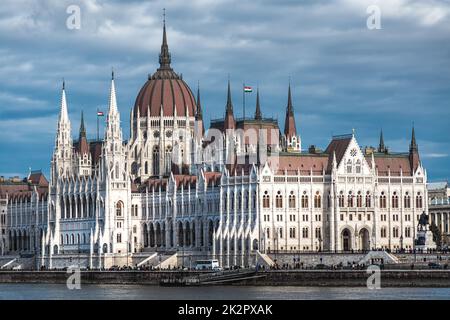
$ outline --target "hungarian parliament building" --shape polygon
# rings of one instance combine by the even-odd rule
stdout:
[[[209,259],[217,258],[223,267],[251,265],[256,254],[266,255],[271,252],[354,251],[376,249],[413,249],[420,214],[427,211],[427,174],[421,163],[413,127],[408,153],[394,153],[385,146],[382,133],[377,147],[360,147],[354,132],[333,137],[324,151],[312,145],[304,149],[296,123],[290,85],[287,89],[284,130],[280,129],[278,121],[262,114],[258,92],[253,116],[244,118],[235,118],[229,81],[223,119],[211,120],[209,129],[205,130],[199,88],[195,95],[180,75],[173,70],[164,23],[159,66],[140,89],[130,114],[130,131],[128,141],[124,138],[116,96],[114,73],[112,75],[104,138],[89,141],[82,116],[77,139],[73,139],[65,87],[63,83],[55,143],[48,180],[41,172],[32,171],[24,181],[0,184],[1,238],[1,255],[35,255],[41,266],[50,268],[70,263],[75,256],[87,257],[83,263],[90,268],[106,266],[112,257],[139,257],[179,252]]]

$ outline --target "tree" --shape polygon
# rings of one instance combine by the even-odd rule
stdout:
[[[433,222],[430,227],[430,231],[432,232],[433,236],[433,240],[436,244],[438,248],[441,246],[441,233],[439,229],[435,223]]]

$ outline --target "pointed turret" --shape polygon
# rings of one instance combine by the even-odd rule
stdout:
[[[79,139],[81,140],[82,137],[86,138],[86,131],[84,121],[84,115],[82,110],[81,115],[81,117],[79,133]]]
[[[409,158],[412,171],[415,172],[419,166],[420,162],[420,159],[418,150],[418,146],[416,141],[414,125],[413,124],[412,130],[410,146],[409,151]]]
[[[418,152],[418,146],[416,142],[415,131],[414,126],[413,124],[412,130],[410,146],[410,153],[413,152]]]
[[[262,115],[260,107],[259,90],[259,88],[257,88],[256,105],[255,116],[255,120],[259,120],[258,121],[262,120]]]
[[[198,84],[197,97],[197,102],[196,100],[197,105],[195,117],[196,120],[203,120],[202,110],[201,106],[200,93],[200,89]]]
[[[89,144],[87,140],[86,134],[86,130],[85,128],[83,110],[81,113],[81,121],[79,133],[78,151],[81,155],[88,154],[89,152]]]
[[[61,96],[60,107],[60,112],[59,114],[57,131],[55,143],[55,148],[53,157],[52,162],[52,183],[54,183],[57,177],[63,175],[67,177],[71,174],[72,170],[72,149],[71,124],[69,119],[65,88],[65,81],[63,80]]]
[[[115,85],[114,70],[111,77],[111,84],[109,98],[109,103],[107,119],[107,124],[105,132],[105,137],[108,143],[114,142],[115,143],[122,144],[122,132],[120,126],[120,116],[117,105],[116,93],[115,89]]]
[[[117,103],[115,87],[114,76],[114,71],[112,71],[111,76],[111,83],[109,101],[109,109],[108,114],[113,114],[117,113]]]
[[[199,84],[198,83],[197,94],[196,104],[195,123],[195,127],[196,141],[200,141],[203,137],[203,135],[205,131],[204,127],[202,109],[201,105],[200,92]]]
[[[160,70],[166,69],[167,70],[171,70],[170,64],[171,62],[171,57],[168,46],[167,39],[166,31],[165,18],[165,14],[164,12],[163,27],[163,37],[162,41],[160,54],[159,56]]]
[[[381,130],[380,134],[380,138],[379,143],[378,152],[383,153],[387,152],[386,151],[385,144],[384,145],[383,131]]]
[[[231,96],[230,80],[228,80],[228,85],[227,100],[225,117],[224,128],[225,130],[230,129],[234,129],[235,127],[235,121],[233,112],[233,108]]]
[[[103,152],[104,156],[105,169],[110,173],[110,177],[114,179],[123,179],[124,165],[125,161],[124,157],[123,148],[122,132],[120,124],[120,116],[117,105],[114,71],[113,70],[111,78],[111,84],[109,98],[109,104],[106,129],[105,132],[105,139]],[[108,166],[115,163],[114,169]]]
[[[291,93],[291,87],[289,82],[288,93],[288,99],[286,111],[285,127],[284,131],[286,138],[291,138],[295,136],[296,136],[296,129],[295,120],[292,102]]]
[[[59,119],[59,123],[64,123],[69,122],[68,112],[67,107],[66,95],[65,90],[65,81],[63,80],[61,97],[60,110]]]

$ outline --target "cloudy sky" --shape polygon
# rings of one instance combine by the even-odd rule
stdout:
[[[179,0],[164,1],[58,0],[1,0],[0,14],[0,176],[26,175],[30,167],[48,172],[54,141],[62,78],[66,80],[68,102],[74,137],[78,131],[81,110],[84,110],[89,138],[94,138],[96,130],[96,108],[106,109],[111,68],[115,70],[117,91],[124,132],[129,132],[129,114],[137,94],[146,79],[157,67],[162,30],[162,8],[166,7],[169,48],[172,54],[172,65],[194,91],[200,81],[205,120],[223,116],[228,73],[231,77],[235,112],[242,116],[241,84],[259,85],[263,114],[283,119],[287,98],[287,85],[290,77],[298,129],[305,147],[312,144],[325,148],[333,134],[349,133],[353,128],[361,146],[378,144],[379,131],[383,129],[386,144],[394,151],[407,152],[413,122],[415,126],[422,161],[428,170],[429,180],[449,179],[450,175],[450,1],[414,0],[360,0],[312,1]],[[80,29],[67,29],[67,9],[72,4],[80,7]],[[377,5],[381,14],[381,29],[368,29],[367,24],[369,5]],[[247,114],[254,111],[255,95],[247,96]]]

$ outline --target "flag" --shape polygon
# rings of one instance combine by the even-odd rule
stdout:
[[[252,87],[248,86],[244,86],[244,92],[248,93],[246,92],[252,92]]]
[[[97,111],[97,116],[104,116],[104,113],[101,111]]]

